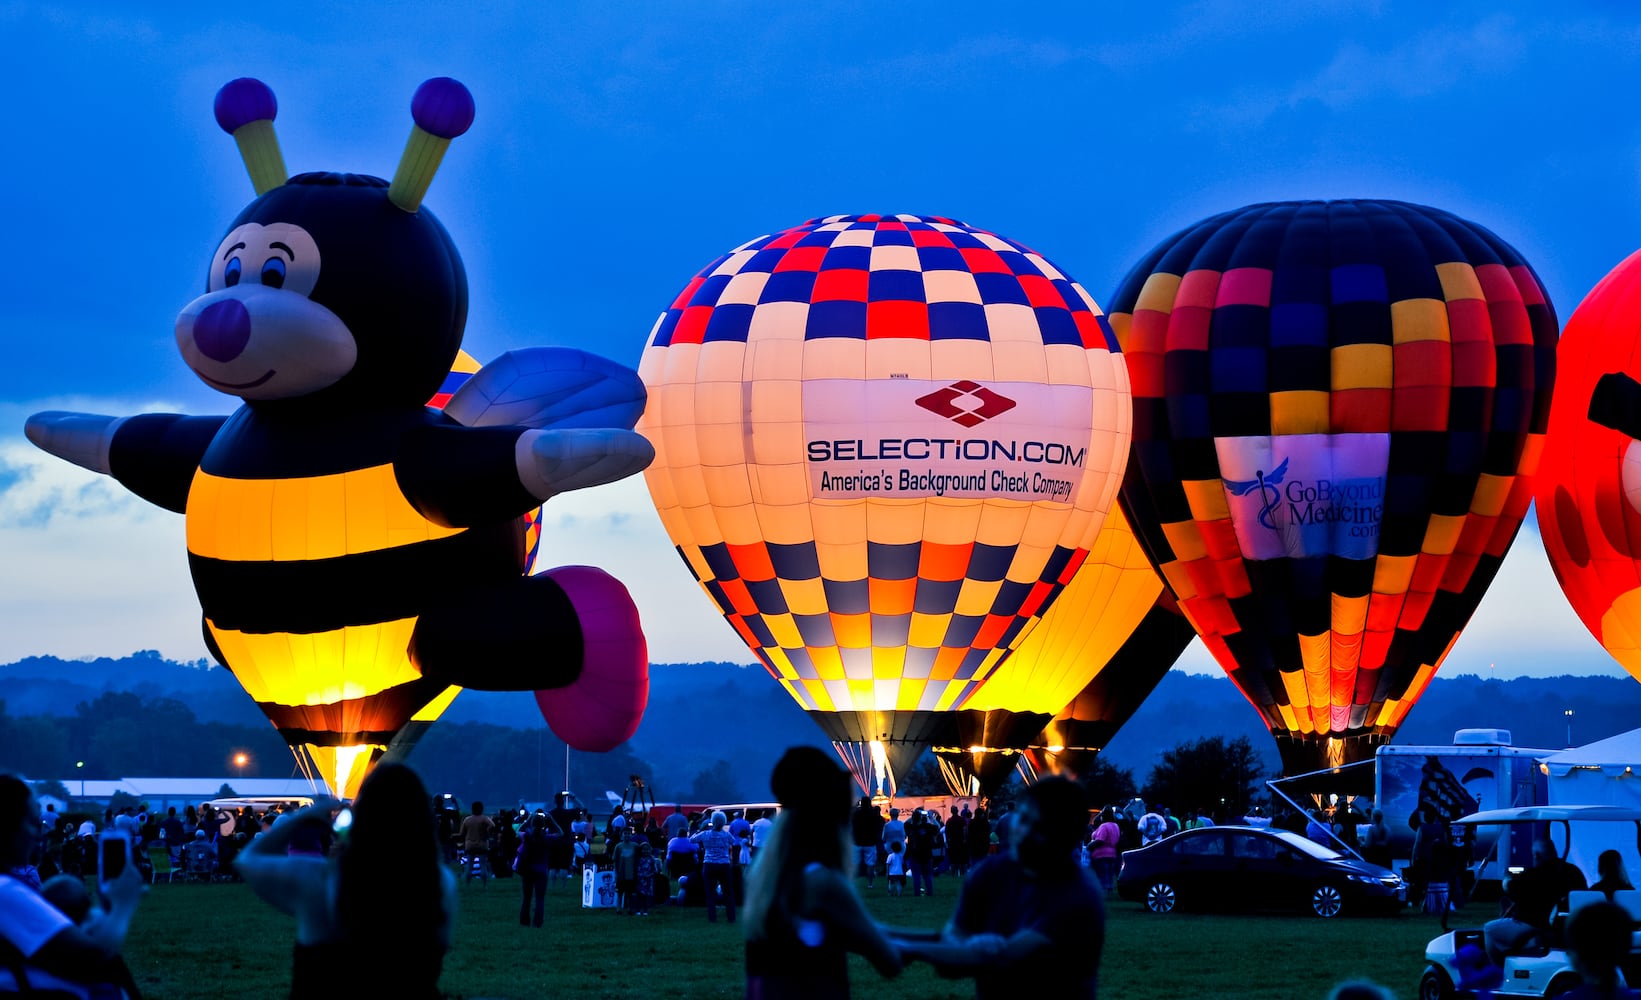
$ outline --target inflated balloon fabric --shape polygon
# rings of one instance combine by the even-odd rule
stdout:
[[[1127,377],[1108,325],[1092,298],[1052,263],[1022,245],[942,217],[866,215],[826,217],[752,241],[709,263],[675,298],[656,324],[640,366],[651,400],[640,427],[659,453],[646,477],[663,523],[687,565],[736,632],[835,740],[928,739],[929,729],[911,717],[958,707],[1038,619],[1083,563],[1113,498],[1128,442]]]
[[[1559,348],[1558,386],[1550,417],[1545,456],[1537,480],[1537,517],[1552,567],[1572,607],[1599,642],[1633,676],[1641,679],[1641,480],[1641,300],[1641,252],[1623,261],[1591,291],[1570,317]]]
[[[1556,317],[1541,285],[1521,255],[1491,232],[1440,210],[1389,201],[1264,203],[1216,216],[1168,238],[1133,269],[1113,296],[1111,321],[1123,345],[1133,385],[1135,442],[1122,502],[1139,538],[1205,643],[1269,725],[1291,771],[1364,755],[1390,736],[1428,683],[1489,585],[1524,516],[1547,419],[1555,368]]]

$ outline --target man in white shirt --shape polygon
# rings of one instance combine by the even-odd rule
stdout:
[[[760,815],[751,825],[752,833],[752,854],[755,859],[758,852],[767,841],[773,822],[769,814],[770,810],[765,810]]]
[[[903,853],[906,845],[906,836],[904,823],[899,819],[900,811],[897,807],[891,807],[889,811],[890,820],[883,826],[882,837],[882,845],[887,853],[890,843],[899,843]]]

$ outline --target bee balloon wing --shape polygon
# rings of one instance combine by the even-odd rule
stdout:
[[[644,410],[647,392],[637,373],[624,365],[578,349],[542,347],[508,351],[473,374],[454,394],[443,410],[465,426],[517,425],[538,429],[633,429]]]

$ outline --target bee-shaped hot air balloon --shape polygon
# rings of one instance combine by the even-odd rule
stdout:
[[[511,353],[468,377],[439,410],[423,405],[437,397],[461,345],[468,304],[464,266],[445,228],[420,203],[449,142],[470,126],[475,105],[465,87],[443,77],[422,84],[411,103],[415,126],[393,182],[344,172],[287,175],[273,131],[274,96],[259,80],[235,80],[217,94],[216,119],[238,141],[258,196],[235,218],[211,255],[204,294],[183,308],[174,328],[183,359],[204,382],[245,402],[232,416],[39,414],[27,421],[30,440],[61,458],[114,477],[143,498],[185,515],[189,558],[210,649],[236,676],[297,753],[340,794],[353,794],[370,763],[388,751],[403,752],[464,686],[493,690],[535,690],[549,725],[572,746],[601,751],[632,735],[647,692],[647,657],[633,604],[621,584],[590,566],[526,575],[526,515],[556,493],[616,480],[644,468],[654,451],[631,429],[643,408],[644,390],[634,371],[578,352],[544,349]]]

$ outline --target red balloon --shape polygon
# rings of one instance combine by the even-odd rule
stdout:
[[[1558,382],[1551,408],[1544,455],[1536,487],[1537,515],[1545,547],[1556,576],[1573,608],[1601,645],[1633,675],[1641,680],[1641,492],[1641,334],[1641,255],[1640,251],[1622,262],[1591,291],[1569,319],[1558,352]]]

